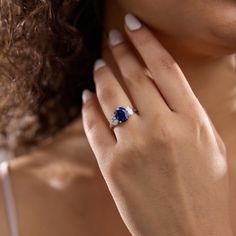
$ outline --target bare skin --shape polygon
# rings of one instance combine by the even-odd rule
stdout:
[[[11,166],[14,190],[17,202],[22,234],[27,236],[36,235],[97,235],[97,231],[101,235],[130,235],[120,217],[108,190],[97,166],[94,156],[88,143],[82,127],[82,122],[79,118],[76,129],[73,125],[70,130],[61,135],[53,144],[49,144],[32,154],[13,161]],[[229,164],[230,186],[230,194],[231,200],[230,210],[232,221],[235,219],[236,203],[232,200],[236,198],[236,188],[234,183],[236,183],[236,150],[234,145],[236,140],[235,109],[234,105],[236,100],[235,59],[234,55],[224,56],[209,59],[202,61],[202,57],[194,57],[190,58],[188,54],[182,55],[172,47],[167,46],[184,72],[188,81],[197,97],[208,114],[225,144],[227,149],[227,159]],[[107,20],[111,23],[107,24],[108,29],[115,27],[123,30],[123,16],[117,16],[118,21],[112,21],[115,17],[110,18],[115,11],[111,5]],[[7,233],[6,221],[1,221],[0,234],[5,236]],[[106,61],[111,61],[111,56],[110,51],[105,49],[103,54]],[[217,54],[227,51],[224,47],[215,47],[213,51]],[[50,184],[50,178],[56,178],[56,184]],[[2,209],[2,195],[0,191],[0,209]],[[3,211],[0,211],[0,218],[5,219]],[[111,67],[116,71],[115,65],[111,62]],[[60,169],[68,165],[68,168]],[[22,186],[28,186],[28,188],[22,188]],[[233,53],[235,49],[230,49]],[[164,37],[162,43],[165,42]],[[234,231],[236,235],[236,227]]]
[[[21,235],[28,236],[54,235],[61,236],[67,235],[74,236],[83,235],[90,236],[97,235],[97,231],[102,235],[112,235],[116,236],[125,235],[130,235],[123,223],[120,217],[100,172],[83,131],[81,120],[78,120],[58,136],[55,141],[51,142],[30,155],[19,158],[13,161],[11,167],[11,176],[13,184],[13,188],[16,201],[19,218]],[[1,210],[0,213],[1,218],[0,227],[0,233],[4,236],[8,236],[8,232],[5,212]],[[0,209],[4,209],[2,195],[0,191]]]

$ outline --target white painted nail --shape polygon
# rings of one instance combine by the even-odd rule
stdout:
[[[121,44],[123,41],[124,43],[124,38],[120,32],[118,30],[114,29],[110,31],[109,36],[109,40],[111,45],[114,46]]]
[[[103,59],[100,59],[96,60],[96,61],[94,65],[94,71],[96,71],[100,69],[101,68],[106,65],[106,63]]]
[[[83,103],[85,103],[92,98],[93,94],[90,90],[87,89],[83,90],[82,95],[82,97]]]
[[[125,17],[125,22],[127,26],[129,29],[130,30],[132,31],[140,29],[142,26],[141,22],[138,19],[138,18],[131,14],[127,14]]]

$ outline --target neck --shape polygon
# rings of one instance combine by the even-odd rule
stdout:
[[[206,97],[212,95],[212,96],[217,95],[217,97],[224,96],[234,90],[236,90],[236,79],[235,81],[236,65],[235,54],[224,55],[220,56],[213,56],[199,55],[192,53],[188,52],[168,38],[158,33],[153,30],[153,32],[157,38],[170,53],[174,58],[181,68],[185,75],[193,90],[198,97],[201,102],[201,99],[205,106],[214,106],[213,102],[210,105],[207,101]],[[114,28],[115,28],[121,31],[125,36],[124,27],[124,17],[127,12],[119,7],[115,2],[107,1],[106,5],[105,16],[105,26],[106,32]],[[103,46],[103,52],[102,54],[103,58],[109,62],[110,66],[115,68],[113,59],[107,45],[107,39],[104,35]],[[236,100],[236,95],[230,99]]]

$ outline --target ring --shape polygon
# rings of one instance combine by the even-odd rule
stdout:
[[[117,107],[114,112],[113,115],[112,119],[111,117],[110,128],[114,128],[116,126],[127,121],[128,121],[129,117],[136,113],[138,113],[137,109],[133,108],[129,106],[125,108],[123,107]]]

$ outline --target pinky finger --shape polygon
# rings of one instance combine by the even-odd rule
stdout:
[[[83,101],[84,103],[82,109],[82,120],[85,133],[87,137],[89,143],[96,158],[98,162],[98,164],[104,161],[100,159],[107,156],[103,154],[107,153],[116,143],[116,138],[114,134],[110,128],[107,120],[104,115],[97,99],[96,95],[88,90],[84,90],[83,95]]]

